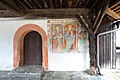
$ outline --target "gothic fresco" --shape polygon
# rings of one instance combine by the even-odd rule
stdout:
[[[48,20],[48,44],[49,52],[54,53],[58,53],[73,52],[79,52],[84,51],[88,49],[88,35],[78,22],[76,19],[54,19],[52,20]]]

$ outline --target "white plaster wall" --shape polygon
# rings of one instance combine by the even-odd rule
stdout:
[[[89,53],[88,52],[84,53],[74,53],[70,52],[72,53],[57,53],[49,54],[49,70],[54,71],[81,71],[85,70],[89,68],[89,59],[90,61],[89,57]]]
[[[0,19],[0,70],[12,70],[13,68],[13,41],[14,35],[18,28],[26,24],[36,24],[42,27],[45,31],[47,34],[47,20],[43,19],[45,20],[38,19],[36,20],[32,19],[30,20],[24,19],[25,20],[21,19],[16,19],[8,20],[10,19],[4,20],[6,19]],[[53,53],[49,53],[48,56],[48,69],[52,71],[81,71],[86,69],[89,68],[89,55],[88,50],[87,52],[81,53],[55,53],[57,54]]]
[[[26,24],[35,24],[41,26],[45,31],[47,34],[47,20],[35,20],[33,19],[29,20],[25,19],[27,20],[17,19],[0,19],[0,70],[9,70],[13,69],[13,41],[14,35],[18,28]]]

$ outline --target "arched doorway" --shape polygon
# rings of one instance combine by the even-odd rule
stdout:
[[[18,28],[18,29],[15,33],[13,43],[13,47],[14,55],[13,62],[14,60],[13,65],[13,67],[16,68],[24,64],[24,39],[25,35],[32,31],[35,31],[39,33],[40,36],[41,34],[42,40],[42,68],[43,66],[44,70],[48,70],[48,50],[47,37],[46,33],[40,26],[33,24],[28,24],[24,25],[22,27]]]
[[[42,39],[41,35],[37,32],[36,31],[32,31],[28,33],[27,33],[24,38],[24,64],[29,65],[34,65],[32,64],[37,65],[42,65]]]

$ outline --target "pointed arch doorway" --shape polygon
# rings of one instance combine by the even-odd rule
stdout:
[[[41,49],[42,53],[42,57],[41,55],[42,59],[41,62],[43,62],[38,64],[42,64],[42,68],[43,66],[44,70],[48,70],[48,50],[47,37],[46,33],[40,26],[33,24],[27,24],[25,25],[21,26],[23,27],[18,28],[18,29],[15,34],[14,36],[13,45],[14,56],[13,61],[13,66],[14,68],[21,67],[19,66],[26,64],[30,64],[27,62],[25,62],[25,60],[26,56],[25,58],[26,52],[24,55],[24,39],[26,36],[27,35],[32,32],[36,32],[34,33],[40,36],[41,34],[42,40],[42,45],[41,43],[42,47]],[[29,63],[31,64],[35,64],[37,63]],[[38,61],[39,63],[39,58]]]

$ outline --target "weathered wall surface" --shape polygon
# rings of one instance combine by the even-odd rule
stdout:
[[[21,19],[12,19],[8,20],[0,19],[0,70],[12,70],[13,68],[13,43],[14,35],[18,28],[19,28],[24,25],[29,24],[35,24],[41,27],[46,33],[47,35],[48,33],[47,20],[43,19],[45,20],[38,19],[36,20],[32,19],[34,20],[23,19],[25,20]],[[54,53],[54,54],[50,52],[48,52],[48,70],[57,71],[79,71],[84,70],[88,68],[89,68],[89,50],[85,51],[87,52],[76,52],[72,51],[74,52],[60,53]]]
[[[6,19],[0,19],[0,70],[9,70],[13,69],[13,43],[14,35],[18,28],[26,24],[35,24],[41,26],[45,31],[47,34],[47,21],[45,20],[28,20],[16,19],[12,19],[8,20],[10,19],[4,20]]]

